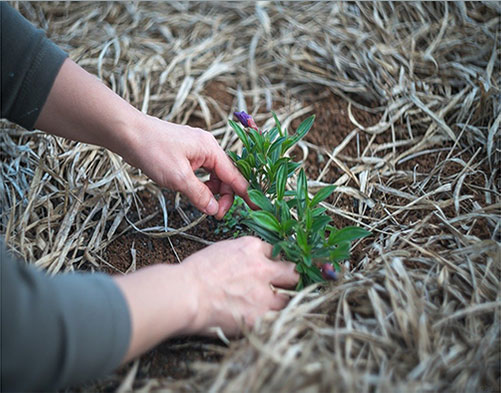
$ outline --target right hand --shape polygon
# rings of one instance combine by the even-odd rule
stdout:
[[[271,259],[272,246],[254,237],[244,237],[240,239],[221,241],[190,256],[181,265],[189,275],[198,301],[198,311],[190,329],[190,333],[201,334],[210,334],[210,328],[220,326],[226,335],[236,335],[240,332],[242,325],[252,326],[256,320],[270,310],[276,311],[285,307],[289,300],[288,296],[275,293],[269,284],[282,288],[293,288],[300,279],[293,263],[277,261]]]
[[[206,214],[213,215],[218,219],[222,219],[233,203],[234,194],[241,196],[252,207],[247,192],[248,183],[231,161],[212,134],[201,129],[171,123],[140,113],[130,125],[125,135],[131,135],[125,149],[115,149],[131,164],[142,169],[144,173],[160,185],[176,191],[180,191],[188,197],[193,205]],[[204,184],[195,176],[194,171],[203,167],[210,175],[210,180]],[[215,200],[218,193],[220,200]]]

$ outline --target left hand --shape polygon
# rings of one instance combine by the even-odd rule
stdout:
[[[234,194],[240,195],[249,203],[247,192],[248,183],[221,148],[212,134],[204,130],[163,121],[157,118],[141,114],[135,124],[133,131],[129,135],[128,151],[121,153],[125,160],[143,170],[145,174],[160,185],[181,192],[187,196],[195,207],[209,215],[215,215],[216,219],[221,219],[229,209],[233,202]],[[210,173],[210,180],[206,183],[201,182],[193,172],[202,167]],[[219,200],[215,198],[216,193],[220,195]]]

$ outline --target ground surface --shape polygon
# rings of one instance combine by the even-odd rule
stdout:
[[[171,240],[152,238],[137,232],[130,232],[117,238],[106,249],[106,259],[112,267],[102,265],[102,270],[109,273],[126,272],[133,265],[132,249],[135,254],[135,269],[158,263],[177,263],[207,245],[198,241],[172,235]],[[201,338],[180,338],[167,341],[141,357],[136,377],[138,381],[159,378],[185,379],[193,375],[192,364],[198,361],[218,363],[221,359],[221,347],[225,347],[220,341]],[[303,104],[312,104],[316,119],[313,128],[304,140],[316,146],[308,154],[304,166],[309,179],[317,179],[325,165],[326,157],[321,153],[335,149],[354,128],[348,117],[347,102],[331,93],[328,89],[315,90]],[[423,174],[439,171],[441,176],[446,177],[458,172],[458,164],[451,161],[439,167],[447,154],[468,162],[472,156],[468,150],[453,150],[437,146],[438,150],[398,165],[395,169],[405,171],[416,171]],[[168,215],[168,225],[173,228],[180,228],[200,217],[201,213],[191,206],[184,197],[179,196],[179,206],[175,208],[176,193],[164,190]],[[144,226],[163,226],[163,213],[157,197],[147,191],[138,192],[140,204],[139,214],[132,214],[129,218],[131,222],[155,214]],[[224,223],[207,216],[200,224],[185,232],[211,242],[231,238],[233,234],[215,230],[224,227]],[[370,137],[352,140],[338,155],[348,160],[359,155],[367,147]],[[402,206],[405,201],[397,197],[388,197],[376,191],[372,197],[381,200],[368,215],[377,218],[383,214],[380,210],[384,206]],[[208,86],[207,95],[222,103],[222,107],[228,108],[231,97],[222,83],[214,82]],[[334,195],[328,201],[345,212],[355,212],[356,199],[346,195]],[[364,255],[364,248],[372,242],[370,238],[360,242],[352,250],[351,267],[356,271]],[[355,108],[354,113],[358,121],[365,126],[376,124],[379,119],[377,115]],[[479,219],[471,229],[471,234],[481,239],[489,239],[490,232],[484,219]],[[400,219],[400,224],[411,226],[426,216],[426,211],[415,210]],[[333,184],[344,172],[332,164],[322,175],[322,180]],[[98,383],[99,389],[116,388],[132,365],[120,369],[116,377],[102,385]],[[430,236],[437,232],[440,220],[436,218],[429,221],[431,225],[422,235]],[[332,214],[338,228],[353,224],[351,220]],[[472,190],[474,196],[473,201],[485,207],[485,197],[477,190]],[[391,142],[391,135],[386,134],[374,139],[378,145]],[[417,262],[405,261],[410,269],[424,267]],[[455,217],[454,209],[450,206],[444,210],[444,214]],[[292,154],[298,160],[302,158],[302,151],[298,147]],[[296,128],[302,119],[297,119],[292,124],[292,129]],[[201,125],[202,121],[195,118],[192,125]],[[471,174],[477,178],[473,182],[479,183],[479,174]],[[182,214],[190,221],[184,221]],[[347,185],[353,185],[351,180]]]
[[[234,110],[247,110],[262,127],[273,109],[290,130],[313,112],[317,117],[312,130],[291,154],[303,162],[312,191],[326,184],[337,184],[337,191],[323,204],[337,226],[359,225],[375,235],[354,244],[350,261],[345,264],[342,280],[299,292],[275,319],[264,319],[249,333],[227,346],[218,341],[194,338],[170,340],[103,380],[69,389],[73,391],[117,391],[234,392],[336,392],[357,393],[500,392],[501,284],[501,191],[500,10],[498,3],[390,2],[259,2],[19,3],[13,5],[67,52],[71,58],[136,107],[153,116],[210,130],[226,150],[238,151],[241,147],[226,121]],[[84,270],[123,274],[153,263],[177,263],[211,242],[232,236],[231,232],[217,231],[218,223],[209,217],[180,235],[160,239],[144,235],[141,230],[163,233],[165,225],[180,229],[201,215],[173,192],[159,188],[138,171],[103,149],[23,130],[3,121],[0,136],[0,231],[16,254],[50,273]]]

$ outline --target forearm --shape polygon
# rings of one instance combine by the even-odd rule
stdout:
[[[20,261],[16,261],[7,253],[0,238],[1,324],[0,328],[1,384],[0,391],[51,391],[73,384],[81,383],[107,374],[117,367],[124,356],[129,345],[131,333],[131,326],[127,302],[121,291],[109,277],[102,274],[63,274],[51,277]]]
[[[103,146],[123,156],[127,155],[137,136],[132,133],[133,125],[144,115],[102,83],[71,60],[66,58],[55,80],[49,95],[35,124],[37,128],[55,135],[87,143]]]
[[[194,286],[189,281],[189,275],[183,265],[162,265],[148,267],[127,276],[117,276],[113,278],[124,295],[128,304],[132,327],[132,333],[129,348],[123,362],[129,361],[169,337],[196,333],[193,325],[198,310],[197,297]]]

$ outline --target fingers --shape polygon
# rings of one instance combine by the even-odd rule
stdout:
[[[234,197],[234,193],[230,186],[226,184],[221,182],[214,173],[211,173],[210,178],[205,184],[214,195],[219,193],[220,197],[218,201],[219,208],[215,218],[221,220],[231,207],[233,203]]]
[[[209,215],[216,215],[219,210],[219,205],[209,187],[200,181],[192,171],[188,171],[184,177],[184,181],[178,186],[179,190],[188,197],[194,206],[203,212]]]
[[[248,197],[247,193],[248,183],[235,166],[230,159],[219,145],[214,137],[210,133],[209,136],[210,141],[208,142],[209,154],[213,154],[215,159],[213,160],[206,160],[206,162],[212,162],[214,167],[206,167],[206,169],[214,173],[221,182],[229,185],[232,190],[247,201]]]
[[[274,293],[272,301],[270,304],[270,310],[274,311],[278,311],[284,308],[288,303],[290,299],[289,297],[283,294],[278,294]]]
[[[213,194],[218,194],[220,190],[221,186],[221,181],[213,174],[211,174],[209,180],[205,182],[206,186],[208,187]]]
[[[223,183],[228,184],[235,193],[245,199],[246,198],[248,199],[247,191],[248,185],[247,181],[233,164],[230,159],[218,145],[218,156],[213,169],[216,175]]]
[[[272,252],[273,248],[269,243],[263,241],[261,246],[264,254],[273,264],[273,261],[271,261]]]
[[[271,284],[277,287],[286,288],[290,288],[294,287],[297,283],[299,279],[299,274],[295,270],[295,264],[288,262],[273,262],[274,268],[271,279]]]
[[[231,189],[229,185],[222,183],[219,191],[220,195],[219,201],[219,209],[216,215],[216,219],[222,219],[225,214],[226,214],[233,204],[234,196],[233,190]]]

